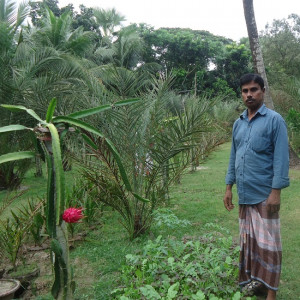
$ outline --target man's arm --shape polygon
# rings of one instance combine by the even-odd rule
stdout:
[[[274,134],[274,143],[273,166],[273,174],[274,172],[272,183],[272,189],[279,190],[289,186],[289,179],[288,175],[289,171],[289,150],[287,130],[286,125],[283,119],[279,119],[275,127]]]
[[[289,173],[289,151],[287,129],[285,123],[282,118],[277,124],[274,136],[275,140],[274,141],[274,150],[273,167],[274,175],[272,183],[272,189],[270,194],[267,200],[267,209],[270,213],[274,213],[280,211],[280,199],[281,189],[287,187],[289,184],[288,171]]]
[[[273,213],[275,213],[279,211],[280,209],[280,199],[281,189],[272,189],[272,190],[267,200],[267,208],[268,212]]]
[[[223,200],[225,208],[229,211],[230,211],[234,208],[234,204],[232,202],[232,186],[234,185],[230,184],[227,184],[226,187],[225,195]]]
[[[229,164],[225,180],[226,186],[225,196],[224,196],[223,200],[225,208],[229,211],[231,211],[234,207],[234,206],[232,202],[232,187],[235,182],[236,177],[235,176],[235,162],[236,152],[234,140],[234,125],[233,128],[232,142],[230,155]]]

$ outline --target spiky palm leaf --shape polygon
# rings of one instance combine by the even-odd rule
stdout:
[[[0,0],[0,22],[2,23],[6,23],[7,25],[13,33],[13,34],[17,31],[19,27],[25,20],[28,15],[30,10],[27,2],[23,1],[18,4],[19,3],[14,1],[8,0]]]
[[[124,16],[120,15],[116,10],[115,8],[110,9],[106,10],[98,8],[95,8],[93,11],[96,21],[102,32],[104,36],[108,37],[112,34],[117,26],[121,25],[121,22],[126,20]]]

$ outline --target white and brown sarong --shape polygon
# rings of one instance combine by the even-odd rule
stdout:
[[[266,287],[275,291],[278,290],[281,269],[282,253],[280,230],[280,224],[279,213],[271,213],[267,212],[266,200],[265,201],[255,205],[239,205],[240,248],[240,261],[239,284],[242,286],[253,280],[261,281]]]

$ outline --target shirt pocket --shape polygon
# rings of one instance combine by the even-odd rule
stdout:
[[[251,148],[256,152],[259,153],[265,152],[269,152],[271,148],[272,148],[270,139],[263,136],[257,135],[252,138]]]

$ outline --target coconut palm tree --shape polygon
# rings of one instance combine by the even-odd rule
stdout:
[[[121,25],[121,22],[126,21],[125,17],[118,13],[115,8],[110,9],[106,10],[99,8],[94,8],[94,14],[95,18],[104,37],[108,37],[110,40],[112,37],[112,35],[117,27]]]
[[[29,39],[32,39],[36,46],[37,47],[50,47],[78,56],[83,56],[87,50],[91,47],[91,32],[84,31],[82,26],[74,30],[72,27],[72,20],[71,13],[68,11],[64,12],[61,16],[57,17],[50,9],[47,8],[46,15],[41,22],[41,27],[34,27],[30,28],[29,33]]]

